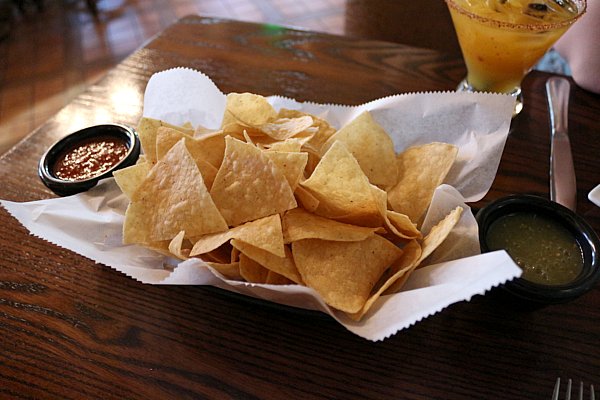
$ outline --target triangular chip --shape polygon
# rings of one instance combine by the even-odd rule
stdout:
[[[350,313],[359,312],[369,297],[373,288],[385,270],[402,255],[402,251],[392,243],[378,235],[374,235],[361,242],[338,242],[315,239],[307,239],[292,243],[292,251],[295,262],[305,284],[318,292],[327,304],[337,309]]]
[[[386,230],[397,239],[413,239],[422,237],[420,232],[417,227],[407,216],[387,209],[387,193],[373,184],[371,187],[372,193],[377,202],[380,214],[384,221]]]
[[[156,153],[159,161],[180,139],[185,139],[186,147],[194,160],[201,173],[207,188],[211,187],[218,170],[210,163],[205,160],[219,158],[218,164],[222,158],[224,149],[224,137],[217,138],[223,145],[214,150],[217,154],[211,154],[211,147],[207,145],[206,139],[202,140],[195,139],[178,130],[166,127],[161,127],[157,129],[156,142]]]
[[[215,203],[229,225],[236,226],[242,223],[263,217],[284,212],[289,209],[295,208],[297,204],[290,186],[284,175],[262,151],[251,145],[227,136],[225,155],[210,192]]]
[[[191,237],[195,237],[214,232],[227,230],[227,224],[210,197],[201,175],[194,161],[185,147],[185,143],[182,139],[152,169],[145,180],[133,194],[126,215],[124,226],[124,243],[146,243],[154,241],[170,240],[183,230]]]
[[[284,175],[293,191],[297,186],[301,178],[303,178],[303,172],[308,160],[308,153],[293,152],[265,151],[264,155],[271,160]]]
[[[285,213],[282,220],[283,232],[285,244],[304,239],[318,239],[336,241],[361,241],[373,235],[378,228],[371,228],[352,225],[339,222],[312,214],[300,208],[296,208]]]
[[[422,253],[418,262],[418,265],[433,252],[445,239],[459,221],[463,211],[463,207],[458,206],[447,215],[446,217],[435,225],[424,238],[421,244],[422,246]]]
[[[322,151],[326,151],[335,141],[341,141],[357,160],[360,166],[369,179],[370,183],[381,186],[387,186],[395,184],[397,180],[396,156],[393,142],[390,137],[380,125],[374,120],[369,112],[365,111],[330,137],[323,147]]]
[[[200,237],[195,243],[190,254],[192,256],[206,253],[215,249],[231,239],[238,239],[281,257],[285,257],[284,246],[280,216],[278,214],[248,222],[242,225],[229,229],[228,231],[211,234]]]
[[[416,240],[411,240],[402,250],[402,256],[389,268],[385,272],[373,289],[371,294],[366,302],[360,311],[356,313],[348,314],[351,319],[360,320],[369,310],[377,300],[393,286],[400,281],[399,288],[406,281],[414,269],[417,263],[421,253],[421,248]]]
[[[152,167],[151,162],[143,161],[122,169],[114,171],[113,174],[115,181],[123,193],[130,199],[133,194],[145,179]]]
[[[321,154],[321,149],[324,144],[336,131],[327,121],[314,115],[312,115],[296,110],[284,109],[280,109],[278,115],[279,118],[296,118],[304,116],[310,116],[313,121],[312,127],[316,129],[316,131],[310,138],[307,144],[316,150],[318,154]]]
[[[281,141],[275,142],[267,146],[266,152],[272,151],[293,152],[300,152],[302,147],[303,141],[297,138],[292,138]]]
[[[176,257],[180,259],[185,260],[189,258],[190,248],[189,246],[185,246],[186,242],[189,242],[185,238],[185,231],[180,231],[170,242],[168,248],[170,253]]]
[[[248,257],[249,257],[264,267],[286,277],[296,283],[302,284],[302,279],[294,263],[291,252],[287,246],[285,249],[285,257],[279,257],[269,252],[238,240],[234,239],[230,241],[232,245]]]
[[[313,213],[318,209],[319,204],[319,200],[307,189],[300,185],[299,185],[294,189],[294,194],[297,200],[301,207],[310,212]]]
[[[206,263],[227,279],[234,280],[244,280],[240,272],[240,262],[224,263],[220,263],[207,261]]]
[[[269,122],[273,120],[277,117],[277,113],[264,97],[256,94],[246,93],[229,93],[226,99],[226,108],[225,113],[230,116],[223,119],[223,126],[232,121],[231,116],[234,121],[238,121],[249,126],[255,127]]]
[[[178,130],[190,136],[194,133],[193,129],[188,129],[170,124],[160,120],[144,117],[140,119],[136,130],[138,134],[143,151],[149,162],[154,164],[157,160],[156,149],[156,135],[159,127],[167,127]]]
[[[319,200],[319,205],[315,213],[322,216],[357,225],[376,227],[381,226],[383,220],[376,199],[372,193],[371,185],[366,176],[362,171],[357,161],[341,142],[335,142],[321,160],[310,177],[300,184],[311,192]]]
[[[313,125],[313,120],[309,115],[296,118],[280,118],[270,122],[258,126],[259,129],[268,136],[276,140],[284,140],[292,137],[304,131]]]
[[[240,256],[239,266],[239,270],[240,274],[247,282],[254,283],[266,283],[267,281],[269,270],[265,268],[257,262],[242,253]]]
[[[434,192],[443,181],[455,161],[458,150],[456,146],[444,143],[436,142],[409,148],[397,156],[398,176],[398,181],[388,192],[388,203],[394,211],[407,215],[413,221],[419,224],[430,203]]]

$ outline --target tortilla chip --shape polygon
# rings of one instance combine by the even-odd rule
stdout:
[[[142,162],[113,172],[113,176],[117,184],[123,193],[130,199],[134,193],[146,177],[152,168],[152,164],[148,162]]]
[[[177,130],[166,127],[161,127],[157,129],[156,142],[156,150],[158,161],[181,139],[185,139],[186,147],[194,160],[203,177],[206,186],[210,189],[217,173],[217,168],[205,160],[217,157],[222,158],[224,146],[224,139],[220,136],[219,141],[223,143],[222,150],[220,147],[214,150],[217,154],[213,155],[209,154],[213,149],[210,145],[214,142],[209,143],[205,140],[201,141],[193,138]]]
[[[292,243],[292,254],[298,270],[305,284],[318,292],[327,304],[337,309],[350,313],[355,313],[360,311],[370,295],[371,291],[384,271],[402,255],[402,251],[392,243],[378,235],[373,235],[363,241],[357,242],[344,242],[326,241],[318,239],[306,239]]]
[[[184,260],[189,259],[190,247],[184,246],[185,241],[185,231],[181,230],[170,242],[168,248],[170,253],[176,257],[180,259]]]
[[[422,242],[422,253],[418,262],[418,265],[433,252],[445,239],[459,221],[463,212],[463,207],[458,206],[453,210],[442,220],[435,225],[425,237]]]
[[[306,189],[299,184],[294,190],[294,194],[297,200],[301,207],[310,212],[313,213],[316,211],[319,205],[319,200]]]
[[[361,241],[375,234],[376,228],[371,228],[352,225],[339,222],[312,214],[300,208],[296,208],[285,213],[282,220],[284,242],[289,243],[300,240],[307,239],[318,239],[334,241]]]
[[[342,142],[356,159],[361,168],[368,178],[370,182],[375,185],[385,186],[394,185],[397,181],[398,175],[393,141],[390,137],[380,125],[376,123],[369,112],[365,111],[330,137],[323,147],[325,151],[330,148],[333,143],[337,141]]]
[[[292,190],[284,175],[262,151],[253,146],[227,136],[225,155],[210,192],[215,203],[229,225],[236,226],[242,223],[275,214],[282,213],[297,206]]]
[[[225,263],[220,263],[207,261],[206,264],[225,277],[226,279],[240,281],[244,279],[240,273],[239,262]]]
[[[445,143],[434,142],[429,144],[411,147],[397,156],[398,176],[398,181],[388,192],[388,203],[393,210],[399,213],[407,215],[411,220],[420,223],[431,201],[434,191],[443,181],[455,161],[458,150],[456,146]]]
[[[302,284],[302,279],[294,263],[291,252],[286,246],[285,251],[285,257],[279,257],[269,252],[238,240],[234,239],[230,241],[234,247],[240,250],[243,254],[252,259],[264,267],[286,277],[296,283]]]
[[[231,93],[227,95],[225,112],[233,116],[235,120],[249,126],[256,127],[269,122],[273,120],[277,117],[277,113],[264,97],[259,95],[248,93]],[[223,127],[227,123],[224,118]],[[231,122],[230,116],[227,122]]]
[[[262,132],[273,139],[280,141],[291,138],[312,126],[314,120],[309,115],[296,118],[280,118],[268,123],[263,124],[258,127]]]
[[[310,177],[299,184],[306,188],[319,201],[319,205],[315,213],[322,216],[344,222],[364,226],[377,227],[381,225],[383,220],[377,202],[372,193],[371,185],[355,159],[341,142],[335,142],[321,160]]]
[[[421,253],[421,248],[416,240],[411,240],[402,250],[402,255],[382,276],[373,289],[371,294],[360,311],[356,313],[347,314],[354,320],[360,320],[371,308],[376,301],[384,294],[388,294],[392,290],[399,290],[406,281],[416,266]]]
[[[277,214],[268,217],[248,222],[244,224],[230,229],[224,232],[220,232],[203,236],[197,239],[191,251],[190,256],[193,256],[209,252],[219,247],[224,243],[232,239],[238,239],[259,248],[281,257],[285,257],[284,246],[280,216]]]
[[[124,226],[124,243],[146,243],[163,240],[170,240],[183,230],[191,237],[227,230],[227,224],[210,197],[201,175],[194,161],[185,146],[184,140],[180,140],[152,169],[147,177],[133,194],[126,215]]]
[[[239,266],[239,270],[240,274],[247,282],[254,283],[267,283],[267,281],[269,270],[265,268],[257,262],[242,253],[240,256]]]
[[[136,129],[143,151],[149,162],[153,163],[153,164],[157,162],[156,147],[156,136],[158,128],[163,127],[167,127],[178,130],[192,137],[194,131],[193,130],[180,127],[155,119],[144,117],[140,119],[140,120]]]
[[[274,163],[278,169],[282,172],[293,191],[297,187],[299,182],[303,177],[303,172],[308,160],[308,156],[306,153],[271,151],[265,151],[264,155]]]

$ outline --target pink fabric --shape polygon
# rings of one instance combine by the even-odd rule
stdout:
[[[554,47],[562,57],[566,59],[572,71],[572,76],[575,82],[581,87],[592,92],[600,93],[600,0],[588,0],[587,11],[559,40]]]

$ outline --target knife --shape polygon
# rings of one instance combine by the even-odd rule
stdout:
[[[574,211],[576,208],[576,179],[568,131],[568,110],[570,90],[570,83],[566,78],[558,77],[552,77],[547,80],[546,87],[550,118],[551,128],[550,182],[550,199]]]

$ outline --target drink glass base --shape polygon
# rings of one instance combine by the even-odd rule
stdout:
[[[515,105],[512,116],[513,118],[521,112],[523,108],[523,97],[521,88],[518,86],[511,91],[503,94],[511,95],[515,100]],[[458,92],[480,92],[469,84],[465,77],[459,84],[456,90]]]

